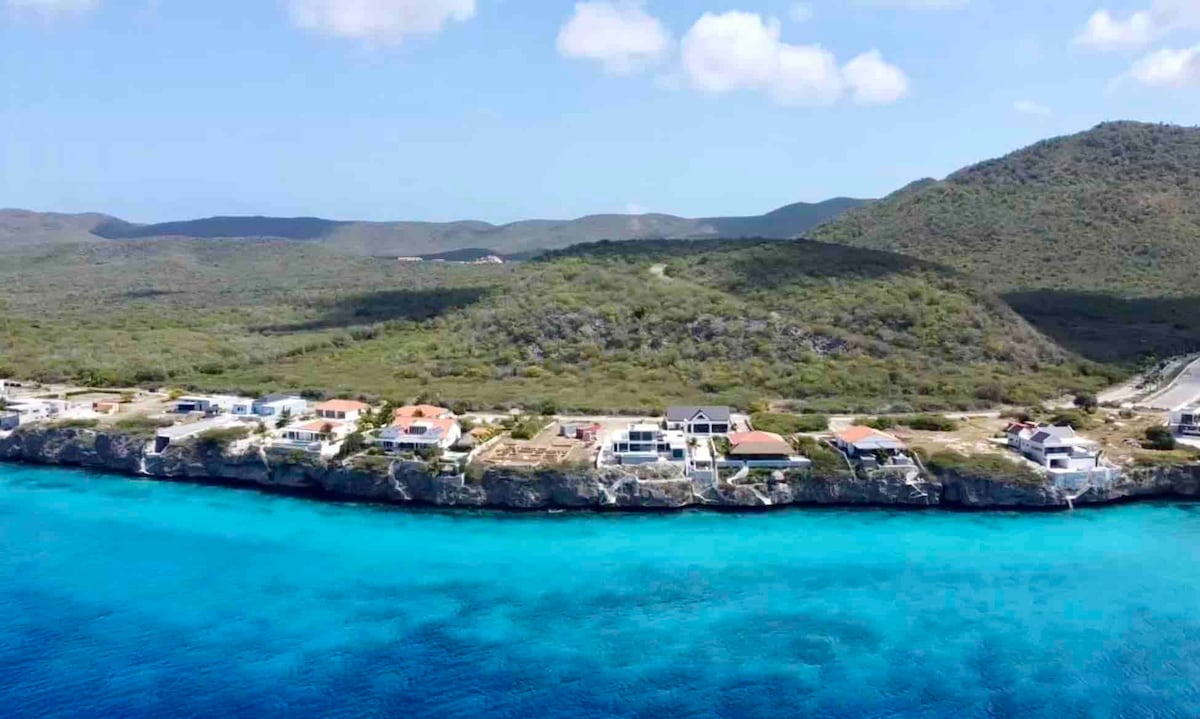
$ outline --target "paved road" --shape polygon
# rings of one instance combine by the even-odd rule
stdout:
[[[1195,402],[1200,398],[1200,358],[1190,363],[1167,388],[1145,399],[1141,404],[1149,408],[1167,410]]]

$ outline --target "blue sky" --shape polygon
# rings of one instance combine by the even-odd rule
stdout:
[[[0,206],[60,211],[105,211],[137,222],[225,214],[314,215],[349,219],[508,220],[644,210],[695,216],[759,213],[790,202],[842,195],[880,196],[922,176],[940,177],[968,163],[999,155],[1045,137],[1082,130],[1107,119],[1132,119],[1195,125],[1200,117],[1200,0],[747,0],[552,1],[520,0],[0,0]]]

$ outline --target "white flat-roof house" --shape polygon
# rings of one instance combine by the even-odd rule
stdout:
[[[624,465],[631,465],[664,462],[687,464],[689,460],[688,438],[682,430],[665,430],[655,424],[639,423],[613,433],[608,440],[607,447],[616,463]]]
[[[381,431],[375,444],[387,452],[410,452],[425,449],[448,449],[454,445],[462,435],[461,425],[453,418],[417,417],[398,417],[391,426]]]
[[[1016,432],[1016,448],[1023,456],[1049,470],[1069,471],[1074,472],[1088,470],[1102,467],[1100,449],[1098,443],[1078,435],[1071,426],[1041,426],[1030,428],[1023,428]],[[1010,436],[1010,446],[1014,442]]]
[[[713,436],[724,436],[732,432],[732,408],[725,406],[674,406],[668,408],[665,426],[667,430],[681,431],[690,436],[708,437]]]
[[[307,402],[299,395],[282,393],[269,395],[251,401],[241,400],[235,403],[232,408],[232,413],[239,416],[280,417],[286,415],[294,418],[304,415],[308,408]]]
[[[1200,437],[1200,406],[1192,405],[1170,412],[1169,424],[1171,432],[1177,436]]]
[[[355,430],[352,423],[332,421],[324,418],[301,424],[288,426],[276,431],[271,444],[275,448],[293,449],[316,454],[328,455],[335,453],[341,442]]]
[[[67,410],[68,404],[61,400],[25,399],[9,401],[5,411],[6,418],[1,429],[14,429],[19,425],[48,420],[58,417]]]
[[[180,414],[189,414],[198,413],[210,416],[220,414],[232,414],[234,407],[243,404],[248,407],[252,406],[253,400],[232,396],[218,395],[193,395],[179,397],[175,402],[174,412]]]

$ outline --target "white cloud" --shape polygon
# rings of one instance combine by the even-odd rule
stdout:
[[[1137,61],[1127,75],[1146,86],[1168,88],[1200,87],[1200,45],[1185,49],[1165,49],[1154,52]]]
[[[1040,117],[1048,117],[1053,114],[1052,110],[1046,106],[1031,100],[1019,100],[1014,103],[1013,108],[1017,113]]]
[[[1088,20],[1076,38],[1078,44],[1102,50],[1110,50],[1145,46],[1177,30],[1200,27],[1200,0],[1154,0],[1149,8],[1135,12],[1122,20],[1107,9],[1098,10]]]
[[[747,90],[764,92],[776,102],[786,105],[832,105],[849,89],[853,94],[854,101],[861,104],[883,104],[897,101],[908,94],[908,79],[900,69],[885,62],[877,51],[865,52],[840,69],[833,53],[815,45],[792,45],[782,41],[779,21],[748,12],[731,11],[704,14],[683,37],[681,49],[681,69],[689,84],[697,90],[716,94]]]
[[[606,71],[613,74],[630,74],[658,62],[670,49],[672,38],[661,22],[643,9],[642,3],[631,0],[615,2],[604,0],[592,0],[576,3],[573,15],[561,29],[557,39],[558,51],[565,57],[599,61]]]
[[[23,12],[34,13],[46,17],[50,17],[80,13],[89,10],[97,4],[97,0],[5,0],[5,4],[15,12]]]
[[[343,37],[376,41],[399,42],[407,35],[438,33],[449,21],[465,22],[473,17],[476,9],[474,0],[288,0],[292,19],[300,27]]]
[[[843,74],[846,84],[852,89],[854,102],[863,105],[891,104],[909,95],[909,82],[907,77],[898,67],[885,63],[879,50],[872,50],[856,57],[843,67]]]
[[[1075,40],[1078,44],[1101,49],[1110,49],[1140,46],[1151,42],[1155,34],[1154,23],[1149,12],[1137,12],[1125,20],[1119,20],[1106,10],[1099,10],[1091,16]]]
[[[812,5],[804,2],[797,2],[792,4],[789,10],[789,16],[792,21],[798,23],[803,23],[809,21],[815,15],[815,10]]]

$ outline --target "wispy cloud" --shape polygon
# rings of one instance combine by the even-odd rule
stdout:
[[[91,9],[98,4],[98,0],[4,0],[4,4],[13,12],[21,14],[32,14],[47,18],[51,18],[79,14]]]
[[[300,27],[342,37],[379,42],[396,43],[413,34],[432,34],[441,31],[449,22],[464,22],[471,19],[476,11],[475,0],[289,0],[289,8],[292,19]]]
[[[791,5],[789,9],[789,18],[794,22],[799,23],[803,23],[811,20],[815,13],[815,10],[811,4],[804,2],[796,2]]]
[[[1014,103],[1013,108],[1015,111],[1021,114],[1040,117],[1050,117],[1053,113],[1049,107],[1031,100],[1019,100]]]

